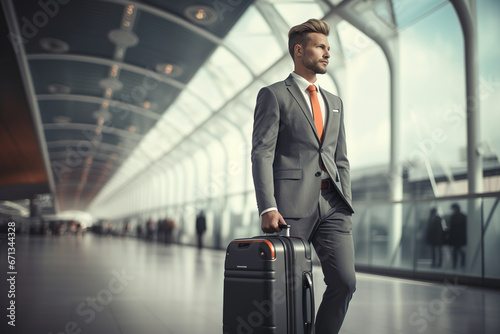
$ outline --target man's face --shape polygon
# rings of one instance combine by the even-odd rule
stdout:
[[[329,52],[330,48],[327,36],[323,34],[319,33],[309,33],[305,47],[303,49],[302,64],[308,69],[318,74],[322,74],[326,73],[326,70],[330,56]]]

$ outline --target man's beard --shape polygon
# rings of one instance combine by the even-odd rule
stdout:
[[[323,68],[320,63],[319,61],[311,61],[303,64],[308,69],[312,71],[317,74],[325,74],[326,72],[326,68]]]

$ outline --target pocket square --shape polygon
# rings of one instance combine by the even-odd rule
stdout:
[[[333,109],[332,112],[338,113],[340,111],[337,109]]]

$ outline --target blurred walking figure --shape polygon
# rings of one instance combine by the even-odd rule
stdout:
[[[166,229],[166,219],[159,219],[157,222],[157,241],[160,243],[167,243],[166,238],[167,240]]]
[[[136,227],[136,233],[138,238],[142,238],[142,227],[140,223],[138,223]]]
[[[155,222],[150,218],[147,223],[146,226],[146,240],[151,241],[153,241],[154,237],[155,226]]]
[[[123,236],[127,236],[129,235],[130,227],[130,222],[127,220],[126,219],[123,223]]]
[[[466,216],[460,211],[460,207],[457,203],[453,203],[451,207],[453,212],[450,217],[449,228],[449,243],[452,247],[453,268],[456,268],[458,255],[462,258],[460,263],[463,268],[465,265],[466,255],[462,247],[467,244],[467,232],[466,234],[467,227]]]
[[[170,244],[174,241],[173,238],[173,231],[175,227],[175,223],[173,219],[169,218],[166,218],[165,221],[165,243]]]
[[[432,256],[432,260],[431,267],[441,267],[442,263],[442,254],[443,236],[444,236],[441,217],[437,213],[437,208],[431,208],[428,223],[426,238],[427,243],[431,246]]]
[[[196,219],[196,224],[197,240],[198,248],[202,250],[203,245],[203,241],[202,239],[204,234],[206,230],[206,219],[205,215],[203,211],[202,212],[201,210]]]

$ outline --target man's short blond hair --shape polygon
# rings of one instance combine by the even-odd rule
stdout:
[[[293,60],[294,57],[294,48],[297,43],[304,46],[307,41],[307,37],[308,33],[319,33],[329,36],[330,27],[327,22],[323,20],[313,19],[309,19],[309,20],[301,24],[295,26],[290,29],[288,36],[289,40],[288,42],[289,52]]]

